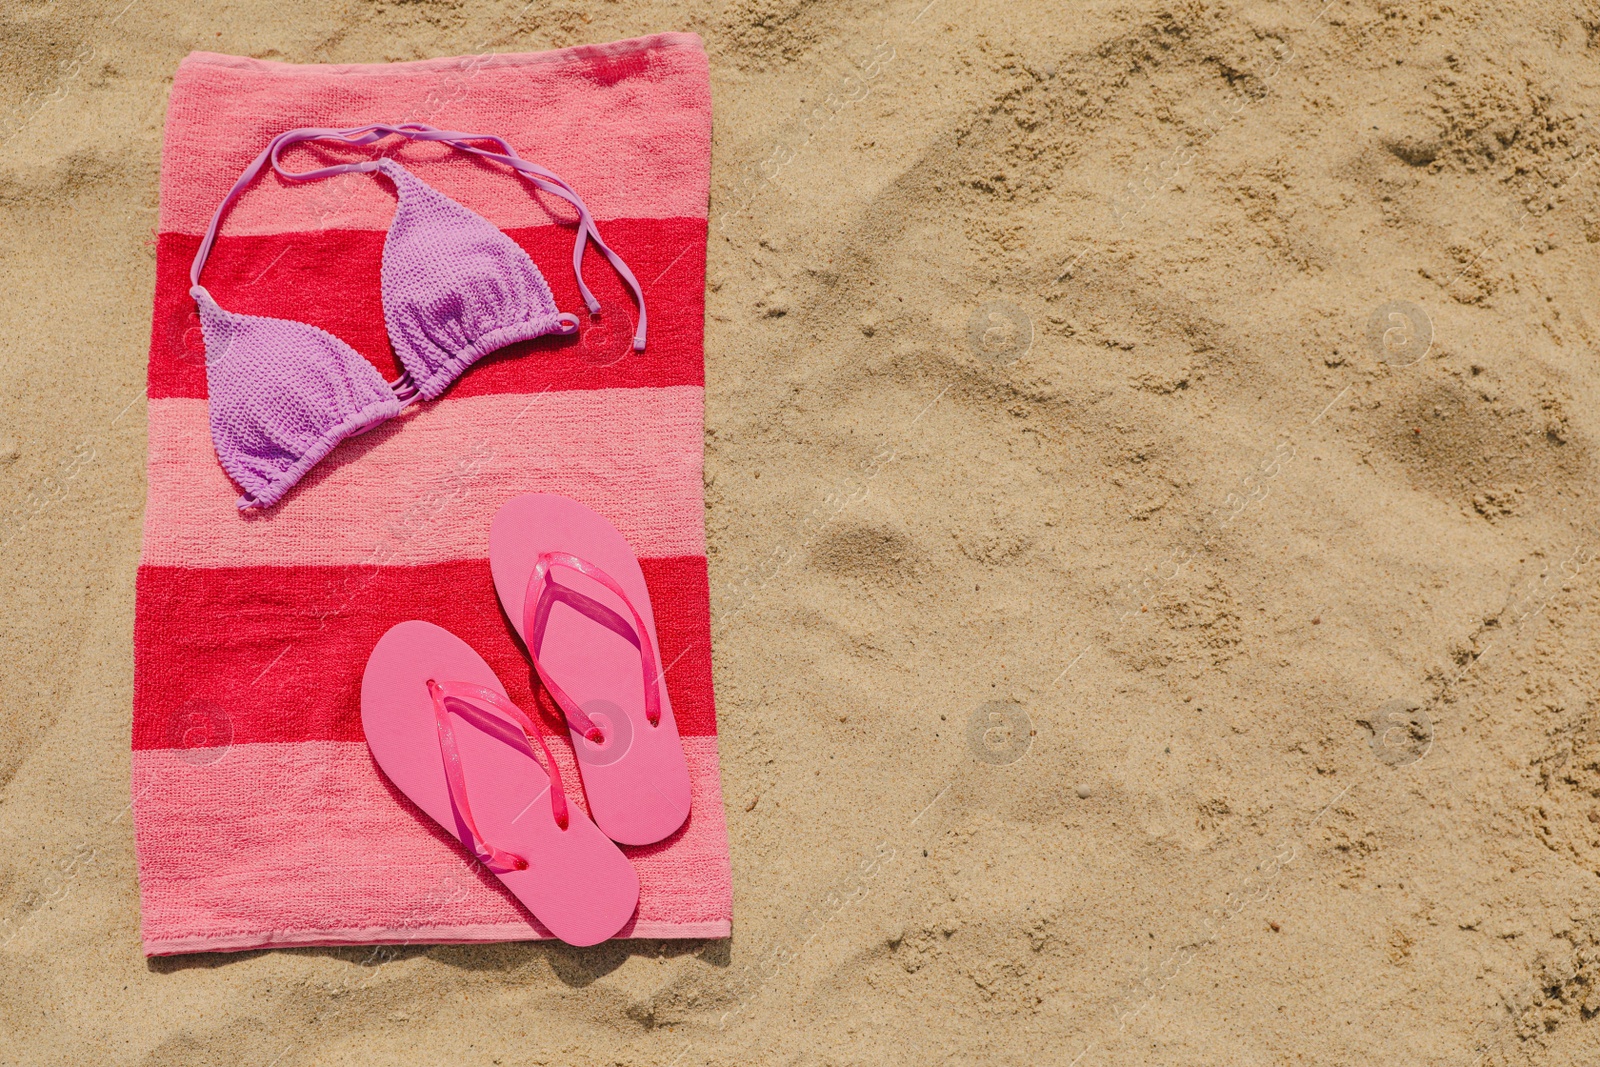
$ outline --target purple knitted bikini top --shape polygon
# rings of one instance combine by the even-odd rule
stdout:
[[[389,157],[298,173],[285,170],[278,157],[290,145],[318,139],[365,146],[394,135],[420,141],[436,141],[508,166],[538,188],[571,202],[579,216],[573,262],[579,289],[591,314],[601,308],[582,277],[582,257],[591,239],[633,291],[640,310],[633,350],[645,349],[646,316],[641,287],[625,263],[601,240],[588,210],[573,188],[550,171],[524,160],[500,137],[437,130],[418,123],[336,129],[302,128],[277,135],[245,171],[216,210],[189,272],[205,344],[211,433],[221,466],[242,490],[239,509],[272,506],[340,441],[387,420],[418,399],[434,400],[478,358],[514,342],[578,329],[577,316],[558,312],[547,284],[525,251],[483,217],[437,192]],[[306,182],[346,172],[380,172],[393,183],[399,200],[382,254],[381,290],[388,335],[404,371],[391,383],[345,342],[314,326],[289,320],[236,314],[221,308],[198,281],[225,212],[269,161],[281,178]]]

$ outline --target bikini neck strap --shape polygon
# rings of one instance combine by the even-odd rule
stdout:
[[[374,124],[350,128],[300,128],[278,134],[249,165],[216,209],[192,264],[190,273],[192,290],[200,288],[199,279],[226,212],[269,162],[280,177],[290,181],[311,181],[344,173],[373,171],[382,167],[383,159],[371,159],[300,172],[286,170],[279,157],[284,149],[308,141],[332,141],[353,146],[366,146],[393,135],[420,142],[438,142],[508,166],[539,189],[557,196],[572,204],[580,217],[572,257],[578,288],[591,314],[597,314],[602,307],[583,280],[582,261],[587,244],[591,239],[633,292],[640,314],[632,345],[635,351],[644,351],[647,320],[642,288],[625,262],[603,241],[585,204],[573,187],[551,171],[521,158],[507,141],[497,136],[441,130],[420,123]],[[488,143],[488,149],[472,142]]]

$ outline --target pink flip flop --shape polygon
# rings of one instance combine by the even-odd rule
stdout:
[[[566,717],[590,809],[599,828],[618,843],[640,846],[662,840],[677,830],[689,816],[691,783],[664,678],[648,590],[638,560],[625,539],[605,518],[574,500],[551,493],[515,497],[501,508],[492,522],[489,541],[491,570],[501,604],[524,643],[539,678]]]
[[[491,668],[471,647],[441,627],[422,621],[405,621],[391,628],[373,648],[364,673],[361,701],[362,722],[369,748],[388,779],[440,825],[455,835],[559,939],[577,946],[593,945],[616,934],[635,912],[639,893],[638,875],[614,843],[575,806],[568,804],[557,769],[536,725],[508,697]],[[535,742],[544,753],[542,768],[532,749]]]

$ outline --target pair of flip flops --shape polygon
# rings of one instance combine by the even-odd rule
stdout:
[[[623,536],[603,517],[566,496],[535,494],[514,498],[496,514],[490,530],[490,565],[498,597],[544,688],[565,717],[590,813],[572,801],[535,718],[512,703],[492,669],[469,645],[440,626],[419,619],[400,623],[385,633],[369,656],[362,684],[361,715],[369,749],[390,781],[489,868],[550,932],[572,945],[592,945],[613,936],[631,919],[638,902],[638,876],[616,844],[643,845],[663,840],[683,826],[690,809],[690,779],[664,679],[650,598],[637,558]]]

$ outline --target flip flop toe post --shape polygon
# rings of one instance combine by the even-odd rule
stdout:
[[[690,812],[690,779],[666,684],[649,593],[637,558],[623,535],[602,516],[570,498],[552,494],[529,494],[512,499],[495,515],[490,532],[490,563],[498,597],[522,640],[540,681],[566,718],[590,809],[598,826],[616,842],[643,846],[665,839],[682,827]]]

